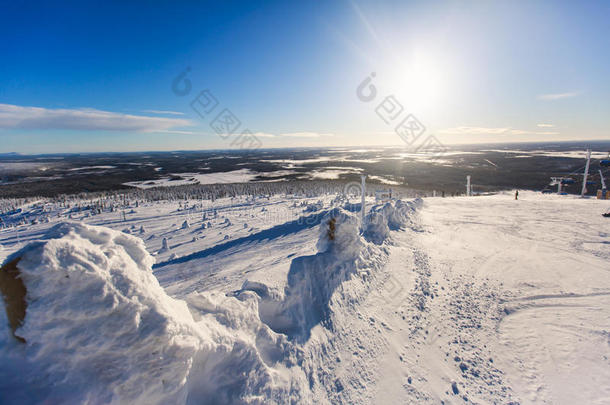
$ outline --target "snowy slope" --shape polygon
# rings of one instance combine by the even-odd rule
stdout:
[[[462,285],[473,284],[467,288],[472,292],[481,287],[481,280],[486,278],[491,291],[498,290],[498,302],[502,313],[496,332],[488,342],[497,367],[505,374],[507,383],[521,403],[608,403],[610,399],[610,222],[599,214],[608,209],[608,202],[561,196],[542,196],[531,193],[522,193],[519,201],[514,201],[510,194],[466,201],[461,200],[452,205],[431,203],[429,210],[423,212],[424,223],[429,224],[431,233],[424,240],[431,257],[452,268],[453,277],[459,276]]]
[[[82,228],[43,235],[56,223],[68,219],[65,207],[23,207],[23,212],[49,219],[0,231],[4,257],[35,240],[69,246],[72,240],[89,240],[101,255],[106,251],[130,252],[111,240],[124,239],[139,247],[139,260],[131,259],[130,272],[143,266],[145,275],[160,281],[154,289],[136,282],[132,288],[156,302],[173,302],[190,310],[186,316],[178,310],[166,310],[163,322],[180,324],[180,336],[190,342],[183,354],[189,363],[170,375],[168,388],[155,391],[154,385],[129,397],[120,378],[93,386],[72,377],[51,389],[47,365],[56,357],[44,357],[42,362],[12,339],[8,327],[1,332],[0,394],[33,402],[74,386],[77,400],[93,395],[103,402],[140,398],[147,402],[234,403],[465,403],[610,403],[610,222],[599,215],[609,207],[607,201],[522,192],[517,202],[511,194],[465,198],[436,198],[371,207],[365,231],[359,236],[357,217],[339,207],[357,209],[331,197],[240,197],[221,199],[207,205],[200,201],[140,203],[123,212],[71,212],[72,219],[121,231]],[[31,376],[30,383],[39,387],[35,397],[18,397],[23,390],[10,376],[20,369]],[[125,368],[133,380],[146,383],[148,362],[133,358]],[[156,328],[159,341],[175,342],[173,335]],[[111,340],[139,330],[128,323]],[[50,353],[66,350],[58,341]],[[149,260],[145,248],[157,262],[151,270]],[[334,218],[333,238],[329,237],[329,221]],[[136,353],[126,344],[124,358]],[[100,266],[99,275],[117,268]],[[24,331],[37,329],[26,320]],[[104,278],[113,292],[113,278]],[[83,366],[79,375],[94,372]],[[98,232],[112,238],[91,237]]]
[[[390,346],[378,384],[380,403],[391,403],[392,399],[401,398],[406,402],[460,402],[465,398],[474,403],[508,402],[513,401],[526,404],[610,403],[610,222],[599,215],[608,208],[608,202],[522,192],[517,202],[511,193],[484,197],[452,199],[427,199],[421,214],[421,231],[412,237],[405,235],[404,244],[413,246],[403,261],[394,263],[392,272],[396,286],[391,296],[407,290],[406,298],[395,303],[399,310],[383,316],[396,329],[388,335]],[[401,323],[402,315],[411,322]]]

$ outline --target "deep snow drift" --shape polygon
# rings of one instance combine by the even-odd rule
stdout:
[[[65,402],[194,403],[311,403],[314,399],[304,365],[302,344],[309,340],[311,328],[330,319],[330,301],[343,282],[358,276],[362,285],[367,281],[357,272],[377,262],[377,269],[382,264],[380,249],[359,236],[359,221],[355,215],[339,207],[328,212],[321,221],[318,254],[294,259],[289,272],[285,292],[272,293],[264,284],[245,281],[243,289],[233,294],[216,291],[193,292],[181,300],[169,297],[152,273],[153,260],[140,238],[106,228],[74,223],[56,225],[39,241],[30,244],[7,258],[6,263],[15,261],[27,293],[27,312],[22,326],[14,333],[26,343],[17,342],[4,325],[2,335],[2,396],[29,402],[45,400]],[[375,219],[388,228],[387,222],[406,221],[408,205],[388,204]],[[388,236],[386,232],[372,237],[380,244]],[[11,368],[24,370],[25,375],[11,374]],[[3,310],[2,323],[7,323]]]
[[[26,343],[9,343],[15,350],[10,353],[2,352],[7,361],[27,370],[27,375],[3,376],[3,388],[9,390],[14,386],[15,392],[3,392],[3,398],[19,398],[31,402],[45,399],[53,401],[155,403],[181,403],[188,399],[195,402],[230,402],[236,400],[233,396],[260,396],[273,382],[273,376],[266,369],[255,344],[259,339],[267,351],[282,350],[281,338],[268,331],[256,318],[256,301],[252,299],[240,301],[209,293],[194,294],[191,298],[190,312],[185,301],[173,299],[165,293],[152,273],[153,258],[146,252],[143,242],[138,238],[105,228],[74,224],[61,224],[52,229],[43,241],[31,244],[7,259],[19,258],[18,267],[27,291],[27,313],[23,325],[16,332]],[[29,390],[21,391],[24,383]],[[3,374],[10,372],[3,366]]]

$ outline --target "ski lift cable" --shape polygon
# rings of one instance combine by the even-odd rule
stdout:
[[[588,164],[586,164],[567,174],[556,176],[552,176],[549,186],[559,185],[558,184],[566,185],[574,184],[575,180],[570,177],[582,176],[583,178],[582,180],[578,179],[580,181],[584,181],[584,177],[583,173]],[[589,158],[589,167],[591,161],[595,160],[599,160],[600,171],[603,167],[607,167],[602,163],[603,159],[595,159]],[[592,177],[597,174],[595,170],[588,172],[588,177]],[[594,185],[597,183],[591,180],[587,180],[587,185]],[[610,158],[610,151],[609,156]]]
[[[583,172],[586,167],[586,165],[583,165],[577,169],[567,174],[561,176],[567,176],[565,177],[572,176],[582,176],[583,174]],[[590,160],[599,160],[600,162],[604,159],[593,159],[593,158]],[[606,170],[610,170],[610,169],[604,169]],[[589,173],[589,175],[590,177],[591,173]],[[560,176],[555,176],[558,177]]]

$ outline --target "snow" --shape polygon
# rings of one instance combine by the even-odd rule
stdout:
[[[392,180],[382,176],[369,175],[368,178],[368,179],[377,181],[382,184],[393,185],[398,185],[402,184],[402,183]]]
[[[323,170],[315,170],[311,172],[311,178],[316,179],[339,179],[340,176],[350,174],[356,172],[351,170],[341,170],[333,169],[329,170],[325,169]]]
[[[57,402],[97,400],[101,402],[122,401],[135,401],[142,403],[162,399],[179,401],[185,398],[184,380],[188,374],[192,357],[198,348],[194,322],[185,304],[167,296],[152,273],[153,258],[147,253],[141,240],[116,231],[77,224],[61,224],[50,230],[45,241],[31,244],[13,256],[19,259],[18,267],[27,291],[27,313],[25,323],[15,332],[27,342],[22,360],[33,370],[25,376],[12,376],[11,386],[16,388],[25,382],[31,387],[28,400],[35,402],[37,394]]]
[[[529,157],[534,156],[557,157],[564,158],[585,159],[587,154],[586,150],[578,151],[559,151],[537,150],[521,150],[499,149],[492,149],[490,150],[483,150],[480,152],[488,152],[507,153],[519,155],[514,157]],[[608,155],[608,151],[591,151],[591,159],[605,159]]]
[[[465,373],[454,369],[444,374],[454,379],[471,400],[490,402],[494,397],[479,396],[472,370],[489,382],[500,377],[511,398],[523,403],[606,403],[610,393],[610,348],[607,332],[610,327],[610,290],[608,237],[610,233],[610,224],[599,215],[608,208],[607,202],[565,196],[541,195],[530,192],[520,192],[519,200],[515,201],[511,193],[467,199],[429,199],[422,213],[422,223],[428,231],[421,240],[422,246],[437,274],[431,273],[430,280],[453,292],[448,302],[430,308],[430,317],[443,320],[441,325],[432,322],[431,326],[438,329],[435,345],[455,337],[458,343],[448,344],[449,357],[458,356],[469,367]],[[455,314],[455,329],[445,323],[449,312]],[[441,370],[449,362],[441,361],[436,367]]]
[[[255,179],[258,174],[248,169],[241,169],[232,171],[205,174],[195,173],[181,173],[171,174],[182,179],[173,179],[170,177],[166,177],[156,180],[138,181],[123,183],[126,185],[143,189],[157,187],[165,187],[195,184],[214,184],[237,183],[247,182]]]
[[[27,290],[27,315],[17,334],[27,342],[20,354],[2,353],[12,362],[28,365],[27,377],[5,375],[3,393],[28,401],[79,402],[180,403],[186,401],[196,403],[236,403],[241,401],[256,403],[263,392],[272,392],[280,398],[290,399],[287,387],[275,386],[283,377],[268,369],[264,361],[275,356],[289,359],[290,353],[283,353],[287,339],[275,334],[258,319],[257,302],[252,295],[245,294],[238,300],[217,292],[200,292],[188,297],[188,303],[168,297],[152,273],[153,258],[147,253],[141,240],[107,228],[68,223],[53,227],[42,241],[30,244],[7,259],[19,258],[18,267]],[[20,386],[25,383],[34,389],[20,393]]]
[[[358,205],[330,195],[300,196],[240,196],[208,202],[192,201],[141,202],[128,208],[125,220],[120,210],[97,214],[36,202],[25,204],[12,217],[51,219],[0,230],[1,257],[22,257],[18,265],[28,292],[28,310],[23,327],[16,332],[28,342],[24,345],[12,337],[4,311],[0,309],[0,397],[19,402],[241,403],[508,403],[537,404],[607,403],[610,396],[610,222],[600,215],[608,209],[608,201],[520,191],[518,202],[510,192],[490,196],[401,200],[375,205],[370,197],[363,232]],[[78,223],[63,223],[70,214]]]
[[[117,168],[115,167],[117,166],[105,165],[100,165],[96,166],[90,166],[80,167],[68,169],[68,171],[73,171],[92,170],[111,169]]]

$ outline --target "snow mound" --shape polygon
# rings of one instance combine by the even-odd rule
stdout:
[[[394,230],[401,229],[408,224],[411,219],[411,214],[417,209],[423,205],[423,200],[420,198],[407,202],[401,200],[397,200],[393,205],[391,202],[386,203],[381,209],[387,219],[389,229]]]
[[[23,324],[15,333],[26,340],[27,361],[35,363],[41,373],[49,377],[49,385],[63,385],[64,395],[75,395],[79,391],[84,396],[75,400],[95,399],[100,402],[125,401],[157,401],[161,398],[173,401],[184,400],[186,393],[184,386],[193,358],[201,343],[195,330],[196,326],[186,304],[167,296],[150,270],[154,260],[146,251],[143,242],[138,238],[105,228],[70,223],[58,225],[50,230],[45,241],[33,243],[11,256],[8,261],[19,259],[17,266],[27,291],[27,313]],[[86,394],[81,390],[70,392],[70,387],[89,387]]]
[[[394,202],[388,202],[382,206],[374,206],[366,217],[363,235],[367,240],[376,244],[381,244],[390,236],[390,230],[396,230],[401,229],[411,223],[413,217],[412,213],[423,204],[423,199],[416,199],[416,200],[405,202],[398,200]]]
[[[217,292],[193,293],[183,301],[168,297],[152,273],[153,258],[148,254],[141,239],[106,228],[69,223],[56,226],[41,241],[33,243],[7,258],[7,263],[18,259],[17,266],[27,291],[27,312],[22,326],[16,330],[16,335],[25,339],[25,344],[16,341],[7,327],[1,330],[0,371],[0,391],[27,402],[80,403],[197,403],[254,404],[272,400],[278,403],[308,403],[306,381],[296,364],[294,348],[285,337],[274,332],[260,320],[257,299],[252,292],[245,292],[236,298]],[[20,388],[24,385],[37,388],[24,392]]]
[[[399,200],[372,209],[366,219],[366,226],[361,236],[360,229],[360,221],[356,215],[342,208],[334,208],[327,213],[320,223],[320,231],[317,246],[318,254],[296,258],[292,261],[283,295],[268,288],[263,284],[246,281],[239,292],[252,291],[260,298],[259,311],[260,319],[277,332],[285,334],[296,342],[303,343],[309,339],[312,328],[321,323],[331,328],[335,306],[342,306],[349,302],[351,306],[367,294],[369,287],[368,283],[385,261],[385,253],[381,245],[388,239],[391,229],[403,228],[411,220],[412,214],[421,204],[421,199],[406,203]],[[349,280],[353,285],[346,286]]]
[[[319,253],[314,255],[295,258],[291,263],[283,296],[268,289],[261,283],[244,282],[240,295],[245,291],[256,293],[260,300],[259,311],[260,319],[276,332],[287,335],[290,339],[298,343],[305,343],[310,337],[312,328],[323,322],[329,324],[332,314],[331,302],[335,292],[343,283],[351,278],[359,269],[360,256],[365,248],[365,243],[359,233],[359,221],[355,215],[341,208],[334,208],[327,213],[320,223],[320,235],[317,245]]]
[[[300,343],[306,342],[310,337],[312,328],[319,324],[332,328],[333,318],[338,308],[347,305],[353,305],[368,294],[370,279],[383,264],[386,252],[375,244],[381,244],[389,235],[389,218],[400,218],[402,224],[407,217],[410,206],[402,204],[391,205],[385,210],[378,210],[369,215],[369,225],[361,237],[359,220],[356,215],[341,208],[335,208],[329,211],[321,221],[319,239],[317,243],[318,254],[295,258],[291,264],[283,296],[270,290],[260,283],[245,282],[241,289],[255,292],[260,298],[259,312],[261,319],[275,331],[286,335],[291,339]]]
[[[285,336],[275,333],[259,319],[258,298],[254,292],[244,291],[236,298],[217,291],[206,291],[189,295],[186,299],[198,325],[206,325],[213,341],[217,343],[216,349],[201,351],[195,357],[187,385],[188,391],[187,403],[196,404],[255,404],[278,403],[311,403],[311,397],[305,376],[298,364],[300,354]]]
[[[367,240],[374,243],[379,245],[383,243],[388,237],[390,233],[390,230],[388,225],[388,221],[384,212],[376,211],[378,212],[371,212],[366,216],[365,221],[365,227],[363,235]]]

